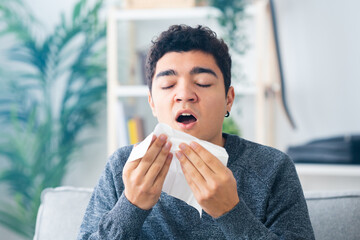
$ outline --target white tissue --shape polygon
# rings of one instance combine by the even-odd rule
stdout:
[[[165,179],[162,191],[176,198],[180,199],[184,201],[198,210],[201,216],[202,209],[200,205],[196,200],[184,176],[181,168],[180,163],[175,154],[175,152],[179,150],[179,144],[182,143],[190,144],[193,141],[198,143],[206,149],[216,157],[226,166],[228,159],[228,154],[224,148],[206,141],[202,140],[180,131],[173,129],[169,126],[160,122],[155,128],[153,132],[143,141],[139,144],[134,147],[127,161],[133,161],[143,157],[147,151],[152,139],[153,135],[159,136],[161,134],[167,135],[168,139],[172,144],[171,150],[169,151],[173,153],[173,159],[170,166],[169,171]]]

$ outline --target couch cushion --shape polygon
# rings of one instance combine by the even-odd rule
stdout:
[[[41,203],[38,213],[34,240],[65,240],[76,239],[82,220],[84,214],[90,198],[91,197],[92,189],[68,187],[60,187],[58,188],[52,188],[46,189],[42,192]]]
[[[76,239],[85,211],[92,193],[92,189],[77,188],[71,187],[59,187],[55,188],[45,189],[42,194],[40,207],[38,213],[34,240],[53,240]],[[360,191],[352,192],[305,192],[305,195],[309,210],[311,220],[317,240],[332,240],[336,239],[349,240],[358,240],[360,235]]]
[[[313,228],[315,233],[315,238],[318,240],[332,240],[336,239],[347,240],[356,240],[360,239],[360,191],[355,191],[353,192],[306,192],[305,195]]]

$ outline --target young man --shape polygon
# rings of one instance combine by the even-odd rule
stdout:
[[[170,151],[171,144],[165,135],[154,137],[145,157],[132,162],[126,162],[133,146],[121,148],[112,155],[95,189],[84,217],[78,239],[314,239],[313,233],[303,193],[293,164],[288,156],[277,150],[244,140],[236,136],[222,133],[223,118],[230,112],[235,95],[231,82],[231,61],[227,45],[209,29],[201,26],[194,28],[177,24],[161,34],[150,50],[147,61],[147,74],[149,89],[149,104],[158,121],[203,140],[224,147],[229,155],[228,163],[225,167],[218,159],[200,145],[195,143],[180,145],[180,150],[176,153],[187,181],[196,199],[203,209],[202,215],[183,201],[161,192],[172,158]]]

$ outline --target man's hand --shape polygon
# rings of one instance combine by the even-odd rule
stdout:
[[[164,181],[170,166],[172,155],[169,151],[171,147],[171,143],[167,141],[167,137],[162,134],[157,138],[153,136],[152,142],[144,157],[135,161],[126,163],[123,172],[123,179],[125,187],[125,196],[134,205],[142,209],[147,210],[153,207],[157,202],[160,196]]]
[[[189,146],[183,143],[179,145],[181,150],[176,153],[176,154],[181,164],[182,170],[189,185],[193,192],[195,197],[203,209],[210,215],[215,218],[219,217],[234,208],[239,201],[237,190],[236,181],[230,169],[225,166],[213,155],[200,145],[194,142],[192,142]]]

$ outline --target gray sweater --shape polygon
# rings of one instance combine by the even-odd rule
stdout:
[[[131,204],[126,198],[123,192],[124,186],[122,179],[122,173],[123,167],[132,149],[131,145],[121,148],[111,156],[101,177],[94,191],[88,206],[77,239],[195,239],[315,239],[310,221],[306,203],[294,165],[287,155],[277,150],[245,140],[233,135],[224,134],[226,141],[225,148],[229,155],[228,166],[232,171],[237,182],[237,189],[240,201],[231,211],[218,218],[214,219],[203,211],[201,218],[196,209],[177,199],[163,192],[157,204],[151,210],[143,210]]]

